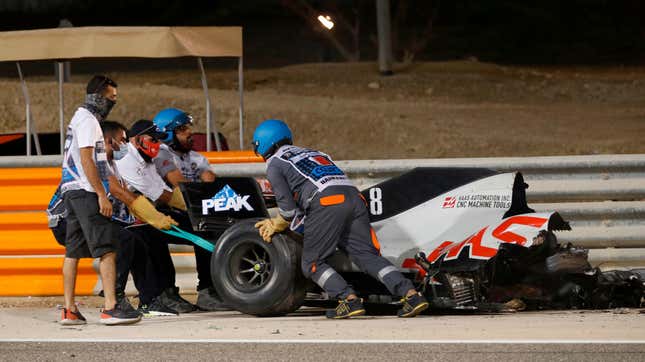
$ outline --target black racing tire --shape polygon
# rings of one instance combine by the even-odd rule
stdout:
[[[271,243],[266,243],[260,236],[254,225],[259,219],[249,219],[240,222],[227,229],[217,241],[211,260],[211,271],[214,287],[224,302],[239,311],[248,314],[259,316],[279,316],[295,311],[303,304],[306,292],[305,287],[305,280],[300,268],[302,245],[284,234],[275,234]]]

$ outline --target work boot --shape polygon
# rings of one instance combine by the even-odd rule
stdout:
[[[180,296],[178,287],[171,287],[162,291],[159,297],[161,303],[179,313],[189,313],[196,310],[195,306]]]
[[[198,296],[196,306],[200,309],[204,311],[228,311],[233,309],[229,306],[225,305],[213,287],[212,287],[202,289],[198,292]]]
[[[429,307],[429,303],[421,293],[417,293],[409,297],[405,297],[401,299],[403,306],[397,313],[398,317],[405,318],[409,318],[414,317],[419,314],[425,310]]]
[[[351,300],[343,299],[345,300],[340,300],[338,305],[335,309],[326,311],[326,317],[332,319],[345,319],[366,314],[362,302],[363,302],[362,298],[356,298]]]

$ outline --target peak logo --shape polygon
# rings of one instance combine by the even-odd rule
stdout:
[[[202,214],[207,216],[209,209],[213,209],[216,212],[233,210],[238,211],[245,209],[249,211],[254,211],[253,207],[248,202],[250,195],[246,195],[240,196],[227,184],[210,199],[202,199]]]

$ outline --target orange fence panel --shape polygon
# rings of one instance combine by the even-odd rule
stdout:
[[[47,229],[36,229],[32,230],[27,229],[23,230],[0,230],[0,255],[63,255],[65,249],[57,243],[51,230]]]
[[[57,296],[63,294],[62,266],[63,258],[59,257],[50,257],[48,258],[0,258],[0,295],[5,296]],[[98,280],[98,277],[93,268],[93,259],[80,259],[77,277],[76,290],[76,295],[92,295]]]
[[[34,212],[4,212],[0,213],[0,231],[15,230],[22,230],[29,229],[31,230],[48,229],[48,221],[45,211],[36,211]]]
[[[211,164],[238,163],[245,163],[264,162],[262,157],[258,156],[252,151],[222,151],[218,152],[213,151],[209,152],[199,152],[206,157]]]
[[[49,185],[5,186],[0,186],[0,211],[35,211],[40,210],[45,211],[50,200],[56,189],[57,184],[53,184]]]
[[[0,186],[12,186],[19,185],[23,186],[30,185],[57,185],[61,178],[61,167],[42,167],[40,168],[0,168]]]

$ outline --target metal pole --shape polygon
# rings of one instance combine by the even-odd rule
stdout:
[[[211,108],[211,104],[205,70],[203,64],[201,57],[197,57],[198,66],[200,70],[201,74],[201,81],[206,101],[206,110],[207,120],[206,129],[207,151],[212,151],[211,138],[211,126],[213,126],[216,136],[215,138],[217,151],[221,151],[221,146],[219,138],[219,131],[218,133],[216,122],[213,122],[213,116]]]
[[[25,129],[26,139],[26,155],[31,157],[31,142],[30,131],[31,125],[30,106],[30,102],[25,80],[22,73],[20,63],[16,61],[16,64],[19,76],[21,82],[21,86],[25,102],[26,125]]]
[[[60,153],[62,156],[64,149],[64,142],[65,138],[64,131],[64,101],[63,92],[64,72],[64,68],[65,64],[62,62],[57,62],[58,70],[58,80],[59,102],[59,127],[60,149]]]
[[[244,99],[243,95],[244,91],[243,65],[243,58],[241,55],[238,59],[238,79],[239,101],[239,132],[240,146],[240,150],[244,150],[244,142],[243,138],[244,132]]]
[[[377,0],[377,19],[378,41],[379,70],[381,74],[385,76],[393,74],[392,69],[392,51],[391,38],[390,15],[390,4],[389,0]]]
[[[62,69],[64,76],[63,81],[64,82],[66,83],[71,81],[71,62],[67,61],[62,64],[64,64],[63,68],[59,67],[61,66],[56,67],[56,73],[60,73]],[[60,19],[58,27],[61,28],[69,28],[73,27],[73,24],[67,19]]]

